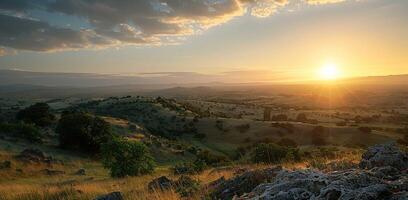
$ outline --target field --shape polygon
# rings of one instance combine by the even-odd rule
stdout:
[[[304,95],[282,94],[263,94],[258,96],[241,91],[230,95],[206,94],[195,95],[175,94],[157,97],[151,92],[143,96],[119,96],[95,98],[91,97],[47,99],[33,99],[19,100],[2,98],[1,114],[3,121],[12,122],[17,111],[37,102],[47,102],[58,121],[65,110],[81,110],[99,117],[108,123],[115,135],[146,144],[156,163],[155,171],[151,174],[133,177],[112,178],[97,156],[59,148],[55,125],[41,130],[46,136],[42,144],[28,142],[22,138],[14,137],[6,134],[0,138],[0,162],[10,161],[11,166],[0,170],[0,199],[91,199],[115,191],[120,191],[126,199],[181,199],[180,194],[173,190],[159,191],[148,191],[148,185],[153,179],[163,176],[176,180],[181,175],[175,175],[173,170],[176,165],[195,161],[198,156],[197,152],[207,151],[227,161],[207,167],[204,171],[189,176],[200,183],[200,189],[187,198],[199,199],[212,193],[207,188],[208,184],[222,177],[227,179],[236,176],[238,171],[244,168],[249,171],[279,165],[287,169],[301,169],[310,168],[329,171],[356,165],[367,147],[377,144],[400,141],[404,140],[405,128],[408,124],[406,104],[395,103],[381,106],[336,106],[330,107],[308,104],[316,99]],[[302,158],[296,161],[288,159],[277,163],[252,163],[252,152],[257,144],[268,143],[278,144],[288,140],[293,143],[299,151]],[[38,149],[58,161],[57,163],[27,162],[18,159],[19,153],[28,148]],[[315,143],[316,130],[321,130],[324,144]],[[78,175],[78,170],[83,170],[84,174]]]

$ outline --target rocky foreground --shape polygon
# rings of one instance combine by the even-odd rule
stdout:
[[[239,200],[408,200],[408,156],[406,152],[402,152],[395,144],[389,144],[379,145],[369,148],[367,152],[363,154],[362,159],[356,169],[351,169],[326,173],[309,169],[303,170],[290,171],[279,167],[244,172],[240,175],[228,180],[221,178],[209,184],[207,188],[209,191],[209,198],[216,200],[226,200],[230,199]],[[164,190],[173,187],[172,181],[164,177],[160,177],[149,184],[149,190],[157,186]],[[99,200],[111,200],[122,199],[121,194],[117,192],[97,198]]]
[[[212,199],[258,200],[354,200],[408,200],[408,178],[407,174],[408,164],[408,156],[406,152],[402,152],[393,144],[386,144],[372,147],[364,154],[360,163],[359,168],[328,173],[323,173],[318,171],[310,170],[289,171],[278,167],[262,170],[247,172],[230,180],[220,181],[213,188]]]

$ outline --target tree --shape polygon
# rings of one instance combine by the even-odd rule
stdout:
[[[30,106],[24,109],[20,110],[17,114],[16,118],[27,123],[32,123],[36,125],[41,127],[45,127],[50,125],[55,122],[55,117],[51,112],[51,110],[48,104],[44,103],[37,103],[35,104]]]
[[[106,122],[102,119],[83,112],[67,112],[62,114],[61,118],[58,123],[56,131],[59,135],[59,143],[60,147],[65,148],[74,149],[78,149],[84,152],[91,153],[99,153],[102,144],[110,140],[114,137],[113,133],[111,131],[110,124]]]
[[[137,176],[147,174],[153,172],[155,163],[147,147],[143,143],[135,141],[129,141],[122,138],[115,138],[102,146],[102,162],[105,168],[108,168],[112,177]]]

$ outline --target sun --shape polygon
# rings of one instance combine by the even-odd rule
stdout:
[[[332,63],[326,63],[328,64],[324,64],[319,70],[319,75],[320,79],[327,80],[334,80],[338,78],[339,78],[340,73],[336,64]]]

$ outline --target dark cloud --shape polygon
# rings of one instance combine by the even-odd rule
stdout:
[[[174,37],[192,35],[216,25],[224,23],[237,16],[240,16],[249,11],[253,16],[262,17],[270,16],[279,8],[287,4],[289,0],[119,0],[9,0],[0,0],[0,47],[12,48],[17,50],[50,51],[86,48],[90,47],[94,48],[125,45],[157,45],[171,43],[175,41]],[[39,21],[29,14],[31,10],[39,10],[46,12],[78,17],[88,23],[90,28],[78,30],[53,26],[44,21]],[[305,0],[309,3],[336,1],[334,0]]]
[[[36,51],[50,51],[62,49],[74,49],[90,47],[92,46],[109,45],[113,43],[112,41],[96,34],[91,30],[78,30],[80,31],[64,28],[59,28],[51,26],[47,23],[30,19],[0,14],[0,37],[0,45],[3,46],[16,49],[20,49]]]

